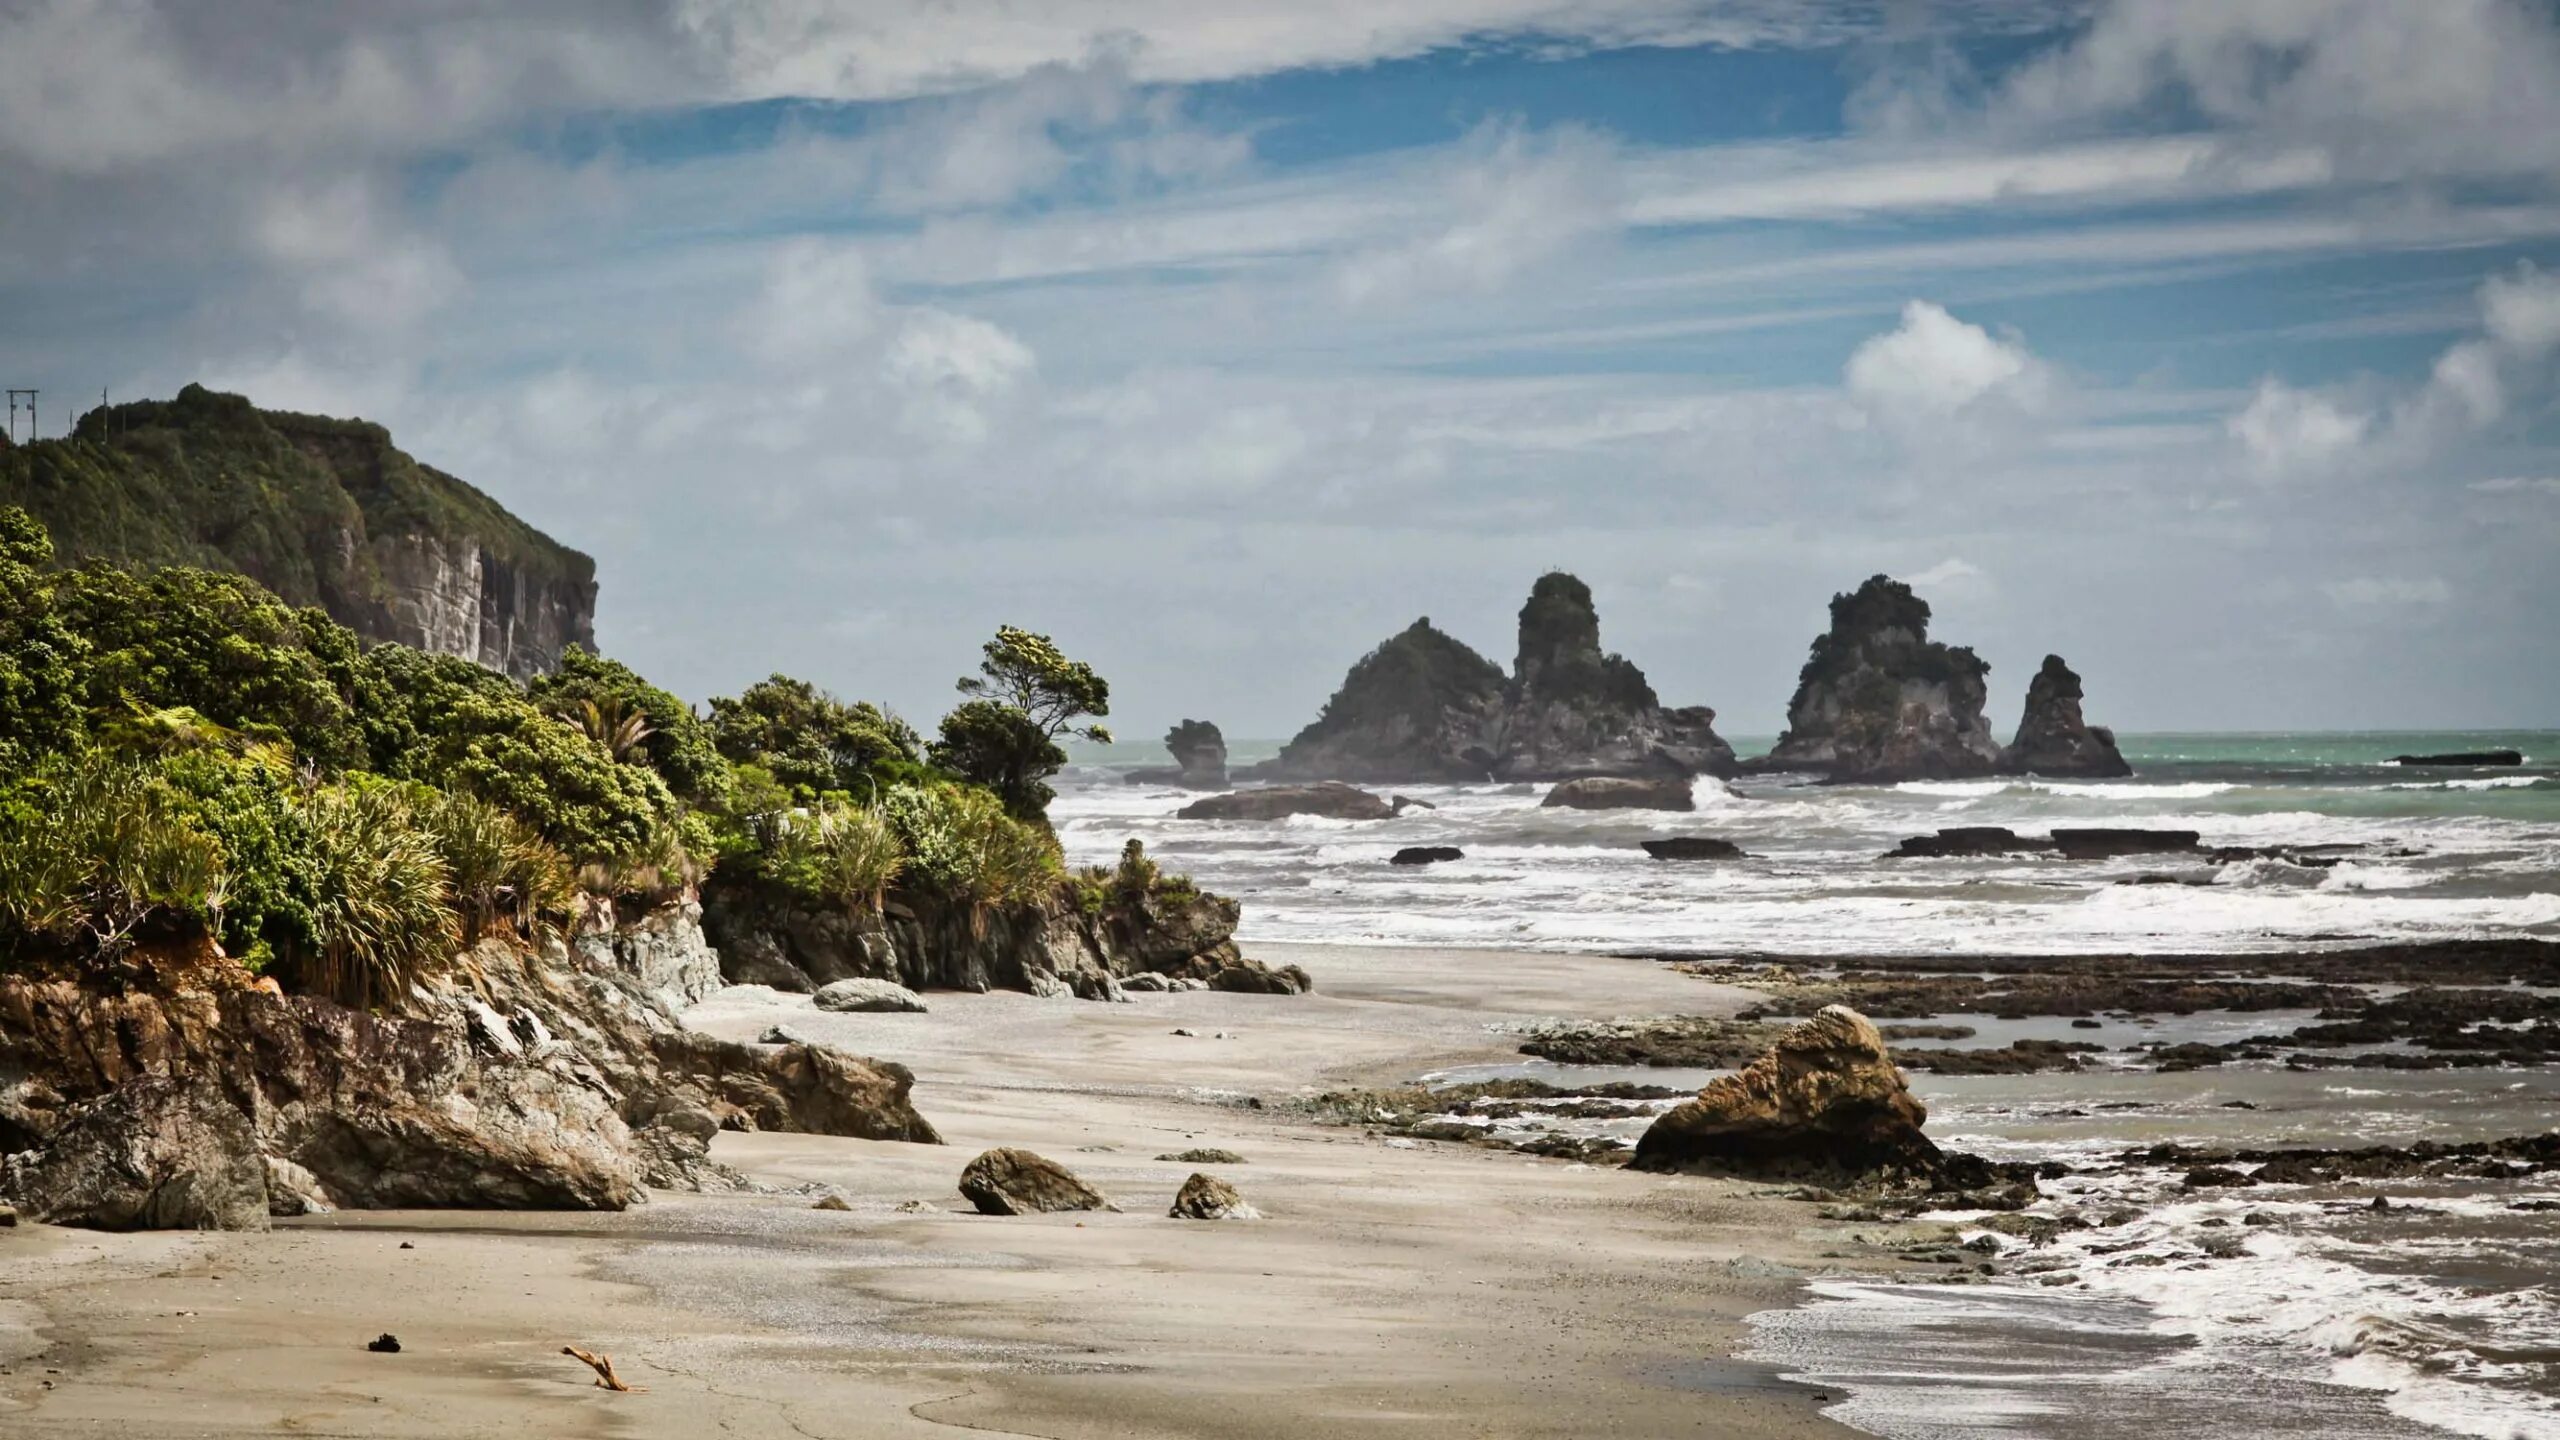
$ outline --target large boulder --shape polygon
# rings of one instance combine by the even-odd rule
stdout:
[[[1002,1147],[983,1152],[965,1166],[957,1187],[981,1214],[1005,1216],[1064,1211],[1115,1210],[1107,1199],[1061,1165],[1026,1150]]]
[[[1185,1181],[1168,1213],[1170,1218],[1198,1220],[1249,1220],[1262,1218],[1259,1211],[1249,1204],[1233,1185],[1210,1175],[1195,1172]]]
[[[926,1013],[929,1006],[916,993],[893,981],[866,977],[857,977],[832,982],[818,989],[812,997],[816,1007],[821,1010],[852,1013]]]
[[[1386,800],[1348,784],[1327,782],[1307,785],[1279,785],[1235,791],[1194,801],[1177,812],[1176,818],[1185,819],[1266,821],[1301,815],[1350,820],[1392,819],[1396,811]]]
[[[1885,1043],[1870,1021],[1844,1006],[1832,1005],[1788,1031],[1747,1067],[1709,1083],[1696,1097],[1659,1116],[1638,1143],[1631,1165],[1640,1170],[1710,1173],[1833,1184],[1926,1182],[1942,1168],[1942,1151],[1921,1132],[1927,1114],[1888,1055]]]
[[[2029,686],[2022,718],[2013,743],[2003,754],[2001,768],[2010,773],[2060,777],[2106,778],[2132,775],[2109,728],[2087,724],[2083,712],[2083,683],[2058,655],[2048,655]]]
[[[1875,783],[1988,776],[2000,770],[2004,754],[1984,718],[1988,665],[1968,649],[1929,640],[1930,607],[1905,584],[1878,574],[1855,591],[1832,598],[1829,630],[1815,639],[1789,707],[1787,729],[1774,749],[1747,768],[1765,771],[1812,771],[1841,782]]]
[[[1641,809],[1688,812],[1695,809],[1692,782],[1682,775],[1654,778],[1593,777],[1566,781],[1555,786],[1542,801],[1542,808],[1568,808],[1594,810]]]
[[[266,1229],[270,1211],[267,1174],[249,1116],[210,1076],[180,1080],[156,1076],[134,1080],[84,1109],[57,1130],[44,1147],[10,1157],[3,1183],[23,1216],[41,1222],[111,1230],[164,1229]]]

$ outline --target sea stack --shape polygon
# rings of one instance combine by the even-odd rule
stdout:
[[[1624,657],[1601,650],[1597,615],[1589,587],[1572,574],[1554,571],[1539,578],[1518,616],[1518,654],[1496,745],[1495,778],[1506,781],[1562,781],[1595,776],[1656,775],[1684,778],[1701,772],[1730,777],[1737,769],[1732,749],[1713,730],[1714,711],[1706,706],[1663,708],[1641,670]]]
[[[1815,639],[1788,711],[1788,729],[1770,754],[1754,763],[1754,770],[1818,772],[1837,782],[1876,783],[1986,776],[1998,772],[2004,755],[1984,716],[1988,665],[1968,649],[1931,641],[1927,634],[1931,608],[1903,583],[1878,574],[1852,592],[1832,598],[1830,630]]]
[[[1540,578],[1520,612],[1516,673],[1507,677],[1501,667],[1422,619],[1360,660],[1320,715],[1259,772],[1268,778],[1382,783],[1553,782],[1596,776],[1731,775],[1736,768],[1731,748],[1712,730],[1713,711],[1705,707],[1664,708],[1636,665],[1602,649],[1590,588],[1572,575],[1556,571]]]
[[[2088,725],[2083,714],[2083,680],[2057,655],[2048,655],[2030,684],[2016,738],[2005,753],[2001,768],[2008,773],[2061,777],[2103,778],[2127,776],[2134,773],[2119,751],[2110,728]]]
[[[1230,786],[1226,746],[1220,727],[1212,722],[1184,719],[1167,731],[1165,745],[1176,761],[1176,766],[1133,769],[1126,777],[1129,783],[1174,785],[1192,789],[1223,790]]]

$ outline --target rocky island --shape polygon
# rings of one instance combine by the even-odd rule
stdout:
[[[1969,649],[1929,639],[1930,607],[1905,584],[1879,574],[1831,601],[1829,630],[1816,638],[1788,709],[1788,728],[1770,753],[1749,763],[1752,771],[1806,771],[1836,782],[1878,784],[2030,773],[2048,776],[2104,777],[2130,774],[2109,730],[2085,723],[2081,678],[2058,657],[2049,655],[2030,686],[2015,741],[2005,748],[1994,738],[1984,714],[1989,665]]]
[[[1556,782],[1591,777],[1732,774],[1734,752],[1713,730],[1714,711],[1703,706],[1665,708],[1634,663],[1602,650],[1590,588],[1573,575],[1555,571],[1538,579],[1520,613],[1515,666],[1511,674],[1422,618],[1356,663],[1319,717],[1255,772],[1256,778],[1374,783]]]

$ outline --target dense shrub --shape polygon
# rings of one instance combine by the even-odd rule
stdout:
[[[931,778],[922,761],[920,737],[903,721],[868,703],[848,704],[804,681],[776,674],[733,697],[713,699],[711,727],[718,751],[733,763],[758,765],[805,802],[832,790],[867,802],[889,786],[924,782]]]
[[[458,920],[461,940],[467,945],[502,927],[527,940],[554,933],[572,916],[577,896],[576,866],[514,813],[464,791],[428,793],[417,807],[418,818],[447,869],[448,901]]]
[[[460,934],[457,917],[446,901],[452,873],[400,787],[375,782],[317,789],[303,801],[317,865],[313,948],[297,957],[299,986],[351,1006],[368,1007],[408,991],[416,981],[451,959]]]
[[[55,556],[49,536],[23,511],[0,506],[0,766],[13,771],[36,754],[71,743],[80,730],[78,663],[85,647],[54,611],[54,580],[44,572]]]
[[[195,823],[187,803],[155,765],[95,749],[45,757],[0,795],[0,946],[20,959],[49,952],[112,962],[155,928],[207,924],[222,908],[227,877],[220,843]]]
[[[637,722],[642,728],[619,758],[639,760],[653,768],[676,797],[694,807],[717,808],[725,804],[732,781],[731,767],[718,748],[713,727],[671,693],[649,683],[626,665],[573,646],[565,652],[559,672],[530,681],[527,693],[538,707],[577,723],[599,742]]]

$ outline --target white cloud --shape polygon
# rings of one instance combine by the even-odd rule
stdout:
[[[2506,476],[2472,482],[2467,488],[2480,493],[2497,494],[2538,493],[2560,496],[2560,476]]]
[[[1865,340],[1852,354],[1844,371],[1848,392],[1857,400],[1891,414],[1949,416],[1996,396],[2030,409],[2040,402],[2049,381],[2044,366],[2018,339],[1996,337],[1982,327],[1958,319],[1938,304],[1914,299],[1906,304],[1897,329]]]
[[[805,238],[782,245],[770,261],[760,295],[739,319],[739,336],[748,350],[781,363],[804,365],[840,354],[872,337],[880,323],[880,307],[873,290],[869,266],[858,245]]]
[[[1353,303],[1396,301],[1431,292],[1486,292],[1506,284],[1524,271],[1564,253],[1575,244],[1616,224],[1616,156],[1603,138],[1575,127],[1534,134],[1513,123],[1481,126],[1451,154],[1418,218],[1424,232],[1360,250],[1342,259],[1335,275],[1343,296]]]
[[[2415,578],[2359,577],[2321,585],[2322,592],[2334,603],[2343,608],[2406,608],[2445,605],[2453,598],[2452,588],[2442,579],[2433,577]]]
[[[2525,261],[2513,275],[2490,276],[2479,294],[2487,335],[2521,357],[2537,358],[2560,346],[2560,276],[2548,274]]]
[[[1950,557],[1925,570],[1906,577],[1906,583],[1916,588],[1941,587],[1959,589],[1971,587],[1988,587],[1991,578],[1981,568],[1961,558]]]
[[[2371,416],[2348,411],[2320,393],[2296,389],[2270,376],[2260,382],[2249,404],[2229,421],[2228,429],[2263,472],[2283,476],[2332,465],[2353,452],[2364,440],[2374,423]]]
[[[945,444],[974,444],[986,440],[997,410],[1036,366],[1032,351],[1003,329],[982,319],[927,307],[909,312],[882,361],[884,375],[906,395],[901,421],[909,431]]]

